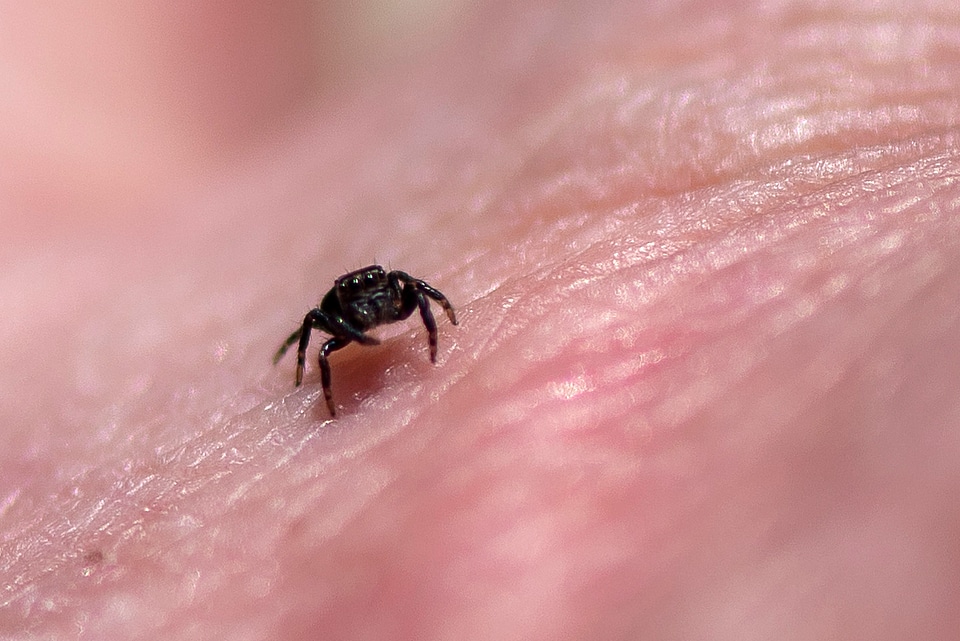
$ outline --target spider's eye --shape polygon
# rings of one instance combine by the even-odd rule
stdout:
[[[366,282],[367,280],[368,285],[372,285],[376,284],[379,279],[377,274],[373,272],[368,272],[365,276]]]

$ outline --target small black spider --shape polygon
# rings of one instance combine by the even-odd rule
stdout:
[[[320,348],[319,359],[323,392],[331,416],[337,416],[332,398],[330,368],[327,358],[329,354],[353,342],[365,345],[377,345],[380,341],[364,333],[372,328],[406,319],[418,308],[427,329],[431,362],[435,363],[437,350],[437,328],[427,297],[439,302],[453,326],[458,324],[453,307],[442,293],[423,281],[412,277],[403,271],[391,271],[387,273],[380,265],[372,265],[336,278],[334,287],[324,296],[319,306],[312,309],[307,313],[300,327],[292,333],[274,355],[274,364],[278,363],[290,346],[299,341],[297,354],[296,385],[302,384],[306,351],[313,328],[333,335]]]

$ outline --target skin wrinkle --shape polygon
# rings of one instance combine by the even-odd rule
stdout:
[[[556,328],[551,328],[547,333],[560,336],[567,336],[576,335],[569,332],[558,331]],[[525,375],[522,369],[515,374],[515,378],[512,380],[520,380],[526,378],[526,373]],[[752,320],[750,313],[742,312],[741,315],[742,318],[741,323]],[[515,338],[515,341],[525,342],[528,340],[522,335]],[[787,327],[780,326],[778,329],[778,333],[786,331]],[[846,239],[846,244],[853,242],[853,239]],[[510,352],[511,348],[509,346],[503,351]],[[547,356],[553,352],[549,352],[545,354]],[[793,233],[800,233],[798,230]],[[822,300],[819,304],[824,304]],[[512,317],[516,319],[516,314]],[[509,386],[509,381],[507,381],[507,385]],[[513,310],[516,312],[520,310]]]

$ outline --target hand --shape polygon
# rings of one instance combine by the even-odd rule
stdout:
[[[16,72],[0,134],[0,215],[4,216],[0,463],[0,633],[41,638],[726,639],[952,639],[957,628],[957,512],[960,463],[957,183],[958,21],[955,5],[679,3],[620,3],[616,6],[492,4],[453,15],[416,45],[364,47],[391,55],[355,62],[343,36],[315,62],[308,7],[286,2],[282,11],[198,3],[187,21],[164,5],[146,14],[119,7],[83,22],[19,9],[0,54]],[[377,347],[352,345],[330,357],[339,418],[328,421],[312,351],[303,388],[294,388],[292,362],[271,367],[271,354],[340,273],[375,262],[426,279],[451,298],[461,325],[439,320],[438,364],[430,364],[423,326],[414,321],[379,329]],[[348,33],[336,11],[324,34]],[[74,31],[39,33],[59,18]]]

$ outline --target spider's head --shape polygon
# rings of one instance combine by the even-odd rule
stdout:
[[[341,302],[346,302],[362,298],[364,295],[374,293],[384,287],[388,281],[385,271],[378,265],[373,265],[344,275],[336,280],[336,291]]]

